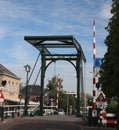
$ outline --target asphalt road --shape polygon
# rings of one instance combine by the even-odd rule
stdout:
[[[50,115],[52,116],[47,116],[31,117],[26,117],[18,118],[6,119],[2,122],[0,122],[0,130],[116,130],[114,127],[113,129],[107,128],[101,128],[89,127],[85,124],[83,122],[81,118],[77,118],[74,116],[70,116],[62,115],[64,116],[58,115]]]
[[[35,117],[29,117],[17,118],[4,120],[1,124],[0,122],[0,130],[80,130],[80,124],[82,121],[81,119],[71,116],[64,116],[54,115],[56,116],[51,115],[51,116]]]

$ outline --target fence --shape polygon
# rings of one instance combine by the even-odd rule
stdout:
[[[12,118],[20,116],[23,116],[24,112],[24,105],[4,105],[1,109],[2,113],[1,111],[1,117],[3,121],[3,118],[12,117]],[[28,105],[28,116],[32,110],[36,107],[38,107],[38,105]]]

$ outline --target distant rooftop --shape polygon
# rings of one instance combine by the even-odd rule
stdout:
[[[38,85],[28,85],[28,94],[30,94],[30,96],[34,96],[32,95],[39,96],[40,95],[41,87]],[[26,93],[26,86],[23,86],[23,89],[21,89],[21,92],[24,96]],[[44,94],[49,90],[45,88],[44,88]]]
[[[13,73],[4,66],[1,64],[0,65],[0,75],[5,75],[10,76],[14,78],[21,79]]]

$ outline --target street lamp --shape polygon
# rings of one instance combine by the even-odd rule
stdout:
[[[24,116],[27,116],[27,108],[28,110],[27,106],[29,102],[28,88],[29,78],[28,80],[28,75],[30,71],[31,68],[28,64],[24,66],[26,73],[27,73],[26,78],[26,88],[25,99],[25,103],[24,112]]]

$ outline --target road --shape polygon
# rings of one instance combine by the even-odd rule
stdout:
[[[97,127],[89,127],[85,124],[83,122],[81,118],[76,118],[75,116],[57,115],[52,115],[48,116],[44,116],[34,117],[30,117],[14,118],[6,119],[2,122],[0,122],[0,130],[117,130],[114,128],[107,128],[101,127],[103,128]]]
[[[3,123],[0,123],[0,130],[80,130],[80,123],[83,121],[80,119],[72,116],[68,116],[54,115],[56,116],[51,115],[51,116],[35,117],[29,117],[17,118],[4,120]]]

